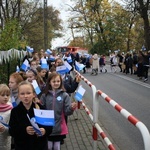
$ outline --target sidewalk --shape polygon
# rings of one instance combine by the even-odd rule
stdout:
[[[68,122],[69,134],[68,133],[66,140],[65,138],[65,142],[62,146],[61,144],[61,150],[93,150],[93,146],[92,131],[92,122],[89,117],[86,113],[86,112],[81,106],[80,110],[75,111],[73,115],[69,116]],[[97,148],[97,150],[104,150],[108,149],[107,147],[104,143],[103,139],[100,137],[98,137]]]

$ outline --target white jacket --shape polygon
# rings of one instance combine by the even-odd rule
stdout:
[[[3,132],[4,133],[0,132],[0,150],[11,150],[11,136],[9,136],[8,129],[9,128],[5,127],[5,131]],[[9,122],[11,110],[8,110],[4,112],[0,112],[0,116],[2,116],[4,121],[6,121],[4,122],[8,124]]]

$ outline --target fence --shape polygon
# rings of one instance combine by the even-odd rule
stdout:
[[[83,109],[84,107],[87,113],[90,117],[93,122],[93,150],[97,150],[97,132],[99,131],[101,136],[104,140],[110,150],[115,150],[114,146],[113,145],[110,141],[106,136],[102,129],[100,127],[97,122],[98,122],[98,114],[99,114],[98,110],[99,110],[98,106],[99,102],[99,98],[100,96],[116,109],[121,114],[131,123],[139,129],[142,135],[145,150],[149,150],[150,148],[150,134],[146,126],[140,121],[125,109],[113,100],[107,95],[100,90],[97,90],[95,86],[78,72],[75,70],[74,70],[81,78],[82,80],[92,88],[93,98],[93,117],[91,114],[87,108],[86,108],[84,103],[82,101]]]

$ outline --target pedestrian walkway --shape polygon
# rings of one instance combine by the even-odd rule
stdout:
[[[93,146],[92,131],[92,122],[89,117],[86,113],[84,109],[81,106],[80,110],[75,111],[73,115],[69,116],[68,125],[69,131],[69,135],[68,133],[66,140],[65,138],[65,142],[62,146],[61,144],[61,150],[93,150]],[[99,136],[97,146],[97,150],[104,150],[108,149],[105,145],[105,144],[102,138],[100,137]]]

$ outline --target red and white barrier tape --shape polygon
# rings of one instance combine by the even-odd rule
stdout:
[[[101,96],[110,104],[119,112],[127,119],[134,125],[136,125],[139,121],[139,120],[126,110],[122,107],[116,102],[109,97],[109,96],[102,92],[102,91],[99,90],[97,91],[100,96]]]
[[[101,137],[103,138],[109,149],[110,150],[115,150],[115,148],[109,139],[101,128],[98,123],[95,123],[94,127],[95,125],[95,127],[99,132]],[[84,102],[83,101],[79,102],[81,103],[86,112],[89,116],[92,121],[93,121],[93,117],[89,110],[86,106]],[[93,136],[94,140],[97,140],[97,131],[93,129]]]
[[[112,99],[107,95],[101,91],[99,90],[98,89],[97,94],[98,94],[102,97],[111,105],[120,113],[130,122],[139,129],[142,135],[144,143],[145,150],[149,150],[150,146],[150,134],[146,126],[140,121],[125,109]]]
[[[74,70],[81,78],[84,82],[85,80],[86,85],[87,84],[91,87],[93,84],[89,81],[77,71],[75,70]]]

